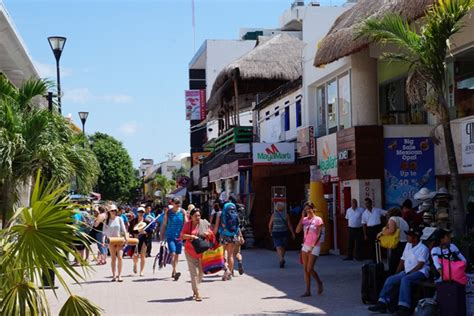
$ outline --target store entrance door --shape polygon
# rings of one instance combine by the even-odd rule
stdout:
[[[340,207],[337,213],[337,227],[339,234],[338,243],[338,247],[340,251],[341,255],[347,255],[348,239],[348,230],[347,221],[345,218],[345,213],[348,208],[351,207],[351,187],[344,187],[339,191],[341,194],[341,196],[339,205]]]

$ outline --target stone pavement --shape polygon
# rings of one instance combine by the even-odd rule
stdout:
[[[180,258],[179,269],[182,275],[179,281],[175,282],[170,279],[171,271],[169,266],[152,274],[152,258],[147,259],[144,277],[132,276],[132,259],[124,258],[124,283],[112,283],[109,263],[105,266],[94,266],[95,271],[81,284],[71,283],[70,287],[73,293],[87,297],[104,309],[106,315],[285,315],[313,315],[317,314],[334,315],[368,315],[367,308],[360,301],[360,262],[344,262],[340,256],[330,255],[321,257],[316,266],[324,283],[324,293],[320,296],[316,295],[315,283],[312,298],[299,298],[304,291],[304,283],[302,269],[298,261],[298,252],[288,252],[286,269],[279,269],[275,253],[267,250],[243,250],[245,273],[242,277],[238,275],[231,281],[221,281],[222,273],[212,276],[205,276],[200,288],[203,302],[195,302],[190,299],[192,293],[189,275],[184,257]],[[59,288],[57,300],[51,291],[47,293],[53,315],[57,315],[60,307],[67,297],[63,288]]]

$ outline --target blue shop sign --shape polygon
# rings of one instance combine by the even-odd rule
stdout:
[[[392,207],[400,207],[405,199],[413,199],[414,194],[421,188],[425,187],[431,190],[435,190],[434,144],[430,138],[384,138],[384,164],[385,168],[384,172],[385,176],[384,181],[385,203],[385,209]]]

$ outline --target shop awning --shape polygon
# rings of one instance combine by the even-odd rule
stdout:
[[[171,192],[172,193],[167,194],[167,197],[172,198],[176,198],[185,197],[187,192],[187,188],[183,187],[180,187]]]

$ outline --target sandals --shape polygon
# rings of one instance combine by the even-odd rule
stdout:
[[[324,289],[323,288],[323,284],[322,282],[318,284],[318,295],[321,295],[322,294]]]
[[[304,294],[299,297],[305,298],[303,297],[310,297],[311,295],[311,293],[307,292],[304,293]]]
[[[195,301],[198,302],[202,302],[202,298],[199,296],[195,296]]]
[[[118,277],[117,280],[119,282],[123,282],[123,279],[120,277]]]
[[[113,277],[111,281],[112,282],[116,282],[117,278],[116,280],[116,277]]]
[[[173,277],[174,279],[174,281],[178,281],[178,280],[181,275],[181,273],[180,272],[176,272]]]

